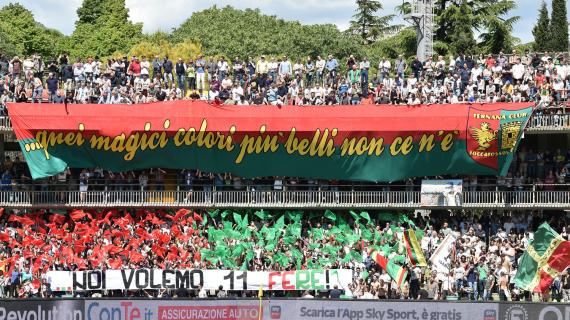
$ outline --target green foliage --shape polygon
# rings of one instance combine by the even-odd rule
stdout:
[[[534,47],[534,43],[533,42],[529,42],[531,43],[519,44],[514,47],[514,51],[515,50],[520,53],[528,52],[532,52]]]
[[[75,23],[80,24],[92,24],[96,23],[99,18],[100,18],[104,11],[103,1],[99,0],[84,0],[81,7],[77,8],[78,21]]]
[[[125,0],[85,0],[82,7],[78,9],[78,14],[81,18],[76,24],[76,28],[71,36],[70,42],[71,46],[69,50],[72,57],[76,56],[78,57],[93,56],[97,55],[102,56],[110,56],[118,52],[127,52],[133,45],[139,41],[142,36],[142,24],[135,24],[129,21],[129,11],[125,6]]]
[[[173,45],[169,41],[161,40],[156,42],[154,41],[144,40],[134,45],[127,54],[130,56],[138,56],[136,57],[146,56],[150,61],[155,56],[163,57],[168,56],[174,59],[181,58],[185,61],[189,59],[196,59],[201,53],[201,45],[193,42],[189,40]]]
[[[273,56],[285,54],[294,58],[327,54],[332,54],[339,59],[352,54],[358,55],[362,52],[357,40],[342,33],[333,25],[302,25],[297,22],[287,22],[274,16],[262,15],[259,10],[237,10],[229,6],[220,9],[215,6],[200,12],[196,12],[179,27],[173,31],[172,38],[175,43],[190,40],[201,43],[204,54],[210,56],[217,56],[224,55],[232,58],[236,56],[244,58],[250,56],[258,56],[263,54]]]
[[[557,52],[564,52],[568,51],[569,47],[569,35],[568,28],[567,11],[566,4],[567,0],[552,0],[552,15],[550,27],[551,38],[550,39],[550,45],[549,50]]]
[[[402,54],[407,57],[412,56],[416,54],[416,31],[412,28],[405,28],[392,37],[387,38],[376,42],[370,45],[365,48],[366,55],[371,59],[371,65],[374,66],[378,64],[380,59],[384,57],[394,59],[398,57],[398,55]]]
[[[448,17],[452,20],[456,20],[449,36],[450,38],[450,47],[452,52],[469,54],[474,52],[477,44],[474,38],[472,26],[473,26],[475,18],[471,7],[464,1],[459,7],[455,6],[446,11],[444,17]]]
[[[37,53],[45,57],[51,57],[57,54],[56,50],[59,46],[64,37],[60,32],[47,28],[35,21],[33,14],[21,5],[17,4],[9,4],[0,9],[0,30],[2,33],[0,40],[0,45],[7,48],[15,54],[26,55],[30,55]]]
[[[11,57],[17,55],[17,51],[15,45],[12,43],[10,41],[5,33],[1,28],[0,30],[0,55],[5,55],[9,57]]]
[[[500,51],[510,52],[519,40],[512,36],[512,31],[514,23],[519,19],[515,17],[505,20],[498,17],[492,17],[486,22],[487,28],[487,32],[481,34],[480,37],[482,41],[480,45],[484,52],[497,53],[502,52]]]
[[[500,1],[488,5],[481,9],[483,13],[481,16],[479,25],[484,26],[484,32],[479,36],[483,41],[479,44],[485,53],[498,53],[502,51],[506,51],[510,52],[515,45],[520,41],[512,35],[514,24],[519,21],[520,17],[516,16],[508,18],[503,17],[510,11],[516,8],[516,3],[512,1]]]
[[[547,4],[543,1],[541,7],[539,11],[539,17],[537,22],[532,31],[535,40],[534,43],[533,49],[539,52],[542,51],[548,50],[550,43],[550,20],[548,14]]]
[[[348,33],[360,36],[364,42],[369,44],[391,32],[396,31],[402,27],[398,25],[390,25],[391,21],[394,19],[395,15],[379,16],[377,14],[383,7],[379,0],[356,0],[357,6],[356,12],[353,16],[353,20],[350,21],[350,28],[348,29]]]
[[[518,21],[519,17],[508,17],[509,13],[516,7],[516,1],[510,0],[436,0],[434,5],[436,18],[435,19],[436,27],[434,39],[437,46],[433,49],[439,53],[448,53],[473,52],[477,51],[474,36],[475,32],[480,33],[482,42],[478,45],[484,51],[493,51],[497,48],[510,48],[518,41],[510,35],[513,23]],[[403,14],[410,13],[411,9],[409,1],[404,1],[402,5],[397,7],[397,11]],[[499,34],[504,32],[508,34]]]

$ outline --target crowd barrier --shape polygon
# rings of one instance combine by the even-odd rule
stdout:
[[[224,300],[168,300],[164,299],[142,300],[131,299],[127,300],[104,299],[92,300],[8,300],[0,301],[0,320],[267,320],[325,320],[485,320],[570,320],[570,304],[523,303],[513,302],[506,303],[488,302],[404,301],[355,300],[311,299],[273,299],[260,301],[256,299]]]
[[[122,207],[149,207],[153,208],[166,207],[170,208],[191,206],[198,208],[257,208],[261,209],[314,208],[406,208],[413,209],[421,207],[431,209],[452,207],[444,203],[434,206],[424,206],[421,202],[421,192],[417,191],[191,191],[90,191],[86,192],[72,191],[0,191],[0,206],[8,208],[74,208],[87,207],[91,208]],[[570,209],[570,190],[563,191],[463,191],[463,200],[453,208],[486,209],[492,208],[517,209]]]

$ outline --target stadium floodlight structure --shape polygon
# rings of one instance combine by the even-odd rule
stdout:
[[[434,23],[434,0],[410,0],[410,9],[409,13],[405,14],[404,19],[411,22],[415,27],[417,31],[417,56],[419,60],[423,62],[429,57],[433,56],[433,45]]]

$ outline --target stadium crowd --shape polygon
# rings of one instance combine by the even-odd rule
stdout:
[[[65,52],[56,59],[45,61],[38,55],[20,58],[0,56],[0,101],[39,102],[43,101],[77,103],[140,103],[184,99],[200,99],[235,105],[310,105],[405,104],[409,105],[476,102],[533,102],[541,105],[540,113],[564,113],[570,90],[570,60],[562,54],[535,54],[514,52],[508,55],[503,54],[473,57],[462,55],[446,57],[441,56],[422,62],[416,58],[407,60],[402,56],[394,60],[383,58],[373,64],[366,56],[359,60],[352,55],[345,61],[339,61],[332,55],[293,61],[288,57],[236,58],[232,60],[222,57],[218,59],[199,57],[185,61],[181,58],[136,56],[102,61],[97,57],[71,59]],[[562,104],[565,108],[554,108]]]
[[[510,216],[489,215],[476,212],[458,217],[435,213],[428,219],[388,214],[354,215],[349,213],[308,215],[293,212],[271,215],[262,211],[254,213],[167,211],[134,210],[101,212],[76,210],[68,213],[49,212],[7,213],[0,217],[0,297],[49,297],[84,293],[55,292],[48,285],[46,270],[61,270],[143,268],[178,268],[276,270],[349,268],[354,271],[354,281],[349,287],[329,292],[271,292],[267,295],[323,296],[373,299],[485,299],[517,300],[530,299],[530,294],[518,290],[512,282],[518,260],[532,236],[538,220],[544,220],[540,213],[514,213]],[[266,57],[228,60],[199,57],[188,61],[166,57],[134,57],[101,61],[97,57],[73,60],[65,54],[46,62],[36,55],[29,57],[0,57],[0,104],[5,107],[6,102],[135,103],[183,99],[200,99],[234,105],[315,105],[402,104],[406,105],[477,102],[531,102],[538,105],[537,114],[562,114],[570,93],[570,60],[558,54],[516,54],[511,55],[439,57],[423,63],[416,59],[381,59],[375,67],[367,58],[339,61],[331,57],[292,61],[287,57]],[[179,190],[240,190],[246,188],[280,190],[287,188],[315,188],[341,186],[342,182],[273,177],[250,180],[226,174],[213,174],[190,170],[175,172],[158,169],[136,172],[114,173],[98,169],[69,170],[59,175],[33,182],[24,163],[8,157],[2,165],[1,189],[29,191],[104,190],[164,190],[167,177],[174,176]],[[506,177],[464,177],[465,187],[471,190],[493,189],[522,190],[532,184],[546,190],[568,190],[570,150],[553,151],[520,149]],[[399,239],[404,228],[415,228],[427,260],[445,236],[451,233],[457,236],[450,273],[437,273],[428,268],[409,268],[409,276],[402,289],[369,258],[369,250],[376,250],[402,265],[408,264]],[[226,292],[223,288],[218,291],[93,291],[88,294],[99,296],[254,296],[257,292]],[[570,302],[570,277],[566,271],[540,299]],[[568,240],[569,214],[552,220],[551,225]],[[419,179],[399,183],[407,188],[419,185]],[[370,185],[365,187],[387,189],[391,185]]]
[[[196,297],[255,296],[258,292],[214,290],[167,290],[56,292],[49,286],[46,272],[50,270],[169,268],[225,269],[258,271],[269,270],[276,271],[321,268],[325,269],[346,268],[353,270],[353,282],[349,287],[323,291],[271,291],[264,294],[273,296],[334,297],[369,299],[407,299],[520,300],[531,299],[531,294],[519,290],[512,283],[518,260],[533,237],[533,231],[540,222],[550,220],[552,227],[559,231],[564,239],[569,239],[570,215],[550,217],[537,213],[513,213],[507,216],[478,212],[457,216],[433,212],[430,218],[404,213],[333,213],[271,212],[238,213],[231,211],[194,212],[182,209],[176,212],[146,210],[49,212],[41,211],[22,214],[4,214],[0,221],[0,296],[5,297],[103,296]],[[452,248],[450,272],[444,273],[430,267],[410,267],[401,241],[404,228],[414,228],[427,261],[447,234],[454,234],[457,240]],[[372,249],[410,270],[406,282],[400,287],[369,257]],[[551,291],[537,299],[570,302],[570,277],[566,271],[554,281]]]

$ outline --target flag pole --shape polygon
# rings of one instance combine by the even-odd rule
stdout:
[[[258,320],[262,320],[263,318],[263,316],[262,311],[263,313],[262,307],[262,303],[263,291],[262,286],[260,283],[258,293],[259,303],[258,316]]]

